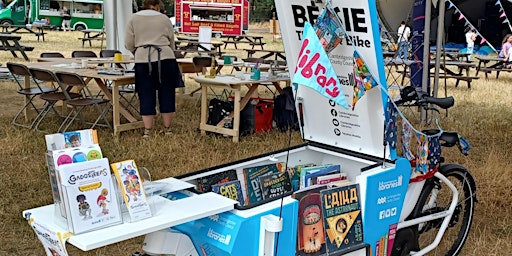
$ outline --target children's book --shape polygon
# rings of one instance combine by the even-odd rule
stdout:
[[[298,218],[298,231],[296,251],[296,256],[311,256],[326,255],[326,248],[325,244],[326,240],[324,229],[324,222],[322,212],[321,198],[320,191],[326,189],[327,185],[313,185],[295,192],[292,196],[295,199],[299,201]]]
[[[293,167],[289,167],[287,170],[289,173],[290,178],[292,185],[293,191],[295,191],[299,190],[300,182],[300,177],[301,169],[305,167],[311,167],[316,165],[312,163],[309,164],[299,165]]]
[[[211,186],[215,184],[221,184],[230,181],[238,180],[238,176],[237,175],[236,170],[226,170],[228,171],[224,171],[210,175],[203,177],[197,179],[198,187],[199,190],[203,192],[208,192],[212,191],[212,190]]]
[[[323,217],[326,236],[326,247],[328,255],[345,250],[353,246],[363,243],[363,228],[359,189],[359,185],[355,183],[347,183],[343,186],[326,189],[320,192],[321,197]]]
[[[260,185],[263,199],[274,198],[284,194],[292,191],[292,187],[288,172],[281,172],[279,173],[274,173],[266,175],[260,176]]]
[[[125,204],[130,216],[130,221],[132,222],[151,217],[152,215],[149,203],[143,184],[144,181],[141,179],[141,175],[133,159],[120,162],[112,163],[111,167],[116,177],[119,186],[119,190],[121,193]]]
[[[63,188],[63,200],[66,208],[68,228],[72,233],[77,234],[113,225],[122,223],[122,217],[109,166],[108,158],[101,159],[59,166],[59,173],[61,184]]]
[[[50,183],[52,187],[52,193],[57,213],[58,211],[57,217],[66,218],[66,211],[62,202],[62,191],[61,184],[58,173],[59,167],[68,164],[76,163],[99,159],[103,158],[101,148],[96,144],[92,144],[94,145],[75,147],[77,148],[66,148],[59,150],[50,151],[46,153],[46,160],[48,168],[50,179]]]
[[[246,168],[243,169],[244,179],[247,193],[246,202],[245,206],[262,200],[263,198],[261,192],[259,176],[275,173],[284,172],[286,166],[284,162],[280,162],[276,163],[258,166]]]
[[[214,192],[228,198],[235,200],[239,202],[240,206],[244,206],[244,200],[240,181],[238,180],[232,180],[234,181],[230,181],[223,183],[219,184],[215,184],[211,186],[213,192]]]
[[[61,133],[51,134],[45,135],[45,139],[47,148],[47,151],[61,150],[61,149],[78,147],[83,146],[89,146],[94,144],[98,144],[98,140],[97,131],[92,129],[87,129],[83,130],[80,130]]]
[[[335,173],[331,174],[328,174],[316,177],[313,177],[311,180],[312,184],[327,184],[333,182],[342,180],[346,180],[348,178],[346,173]]]

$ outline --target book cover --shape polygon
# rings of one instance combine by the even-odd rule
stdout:
[[[262,193],[262,199],[274,198],[286,193],[292,191],[292,187],[288,172],[281,172],[279,173],[275,173],[264,175],[259,177],[260,181],[260,185]]]
[[[344,250],[352,246],[364,243],[363,242],[363,228],[359,189],[359,185],[354,183],[339,187],[335,187],[327,189],[321,191],[322,211],[324,219],[326,238],[326,245],[327,253],[330,254]]]
[[[244,200],[240,181],[238,180],[232,180],[234,181],[229,181],[224,183],[218,184],[214,184],[210,187],[212,187],[212,191],[225,197],[235,200],[239,202],[240,206],[244,206]]]
[[[311,167],[316,165],[312,163],[308,164],[300,165],[297,165],[293,167],[290,167],[286,170],[290,173],[289,174],[291,180],[293,191],[295,191],[299,190],[300,182],[300,177],[301,169],[305,167]]]
[[[311,170],[306,170],[305,179],[305,185],[306,187],[312,185],[312,179],[317,177],[319,176],[336,173],[340,173],[341,169],[341,165],[330,165],[328,166],[323,168]]]
[[[97,131],[92,129],[83,129],[85,130],[80,130],[61,133],[51,134],[45,135],[45,139],[47,148],[47,151],[61,150],[61,149],[77,147],[84,146],[89,146],[94,144],[98,144],[98,140]]]
[[[297,256],[315,256],[326,255],[326,249],[325,244],[326,240],[324,228],[324,222],[322,213],[321,198],[320,191],[326,189],[327,185],[314,185],[295,192],[292,196],[295,199],[299,201],[298,216],[298,225],[296,253]]]
[[[228,171],[224,171],[217,173],[213,174],[203,177],[197,179],[198,189],[203,192],[208,192],[212,191],[211,185],[224,183],[230,181],[238,180],[238,177],[236,173],[236,170],[226,170]]]
[[[44,248],[47,256],[53,256],[57,255],[62,256],[67,256],[68,254],[65,245],[66,240],[72,235],[68,232],[62,232],[56,231],[42,223],[31,218],[29,220],[30,227],[31,226]]]
[[[263,198],[261,192],[259,176],[275,173],[284,172],[285,170],[285,163],[283,162],[276,163],[258,166],[246,168],[243,169],[244,179],[247,193],[246,202],[245,206],[262,200]]]
[[[346,180],[348,178],[346,173],[335,173],[333,174],[329,174],[316,177],[312,178],[312,184],[327,184],[333,182],[342,180]]]
[[[111,167],[116,177],[120,193],[121,193],[130,217],[130,221],[136,221],[151,217],[152,215],[150,207],[143,184],[140,173],[133,159],[120,162],[112,163]]]
[[[59,167],[59,173],[63,190],[63,200],[66,208],[68,227],[73,234],[78,234],[112,225],[118,224],[122,222],[122,218],[110,171],[108,159],[107,158],[78,163],[64,165]]]

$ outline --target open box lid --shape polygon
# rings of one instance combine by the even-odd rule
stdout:
[[[295,87],[297,109],[302,112],[303,122],[302,131],[305,139],[381,158],[385,155],[389,159],[389,149],[384,150],[383,142],[384,134],[384,103],[387,96],[383,94],[378,86],[369,90],[360,98],[352,110],[354,89],[354,52],[357,51],[378,83],[387,88],[375,1],[345,0],[332,0],[332,6],[345,25],[345,29],[351,38],[354,45],[347,38],[343,38],[340,44],[330,52],[328,56],[339,80],[347,103],[351,108],[346,109],[336,104],[315,90],[303,85]],[[278,17],[288,17],[284,19],[279,19],[284,47],[287,58],[290,77],[293,77],[300,53],[302,32],[306,21],[308,21],[313,25],[324,8],[323,4],[308,0],[283,0],[275,2]]]

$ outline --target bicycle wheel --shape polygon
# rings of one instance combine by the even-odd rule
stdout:
[[[440,167],[440,173],[450,180],[457,189],[459,193],[458,203],[440,243],[429,255],[440,255],[453,256],[459,254],[466,240],[469,233],[473,217],[474,209],[474,205],[476,201],[476,189],[474,180],[469,171],[459,165],[451,164]],[[452,198],[452,191],[438,178],[434,177],[428,181],[419,197],[418,202],[414,211],[414,216],[419,217],[447,210],[449,208]],[[419,248],[423,248],[433,242],[440,228],[443,218],[422,223],[418,225]]]

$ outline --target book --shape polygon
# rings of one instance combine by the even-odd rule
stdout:
[[[211,187],[213,192],[221,195],[228,198],[235,200],[239,202],[240,206],[244,206],[244,199],[240,181],[238,180],[232,180],[234,181],[229,181],[224,183],[218,184],[213,184]]]
[[[300,188],[304,188],[310,185],[311,179],[312,178],[314,177],[337,172],[340,172],[340,165],[326,164],[327,165],[322,165],[309,167],[305,167],[301,169],[300,178]]]
[[[85,130],[80,130],[61,133],[51,134],[45,135],[45,139],[47,148],[47,151],[61,150],[61,149],[77,147],[84,146],[89,146],[94,144],[98,144],[98,140],[97,131],[92,129],[83,129]]]
[[[63,201],[66,208],[68,228],[72,233],[77,234],[113,225],[122,223],[122,218],[112,178],[110,171],[108,159],[103,158],[101,159],[64,165],[59,168],[59,172],[62,188],[63,186]]]
[[[326,254],[324,224],[322,212],[321,199],[320,191],[326,189],[327,185],[314,185],[299,190],[293,193],[292,197],[299,201],[298,214],[298,226],[296,252],[296,256],[324,255]]]
[[[299,190],[300,181],[300,177],[301,169],[304,167],[311,167],[316,165],[312,163],[308,164],[300,165],[297,165],[293,167],[290,167],[286,170],[290,173],[289,174],[291,180],[293,191],[295,191]]]
[[[130,221],[132,222],[151,217],[152,215],[149,203],[143,184],[144,181],[141,179],[141,175],[134,161],[135,160],[125,160],[125,161],[113,163],[110,165],[113,171],[117,181],[118,187],[130,217]]]
[[[342,251],[356,245],[363,243],[363,228],[361,206],[360,200],[359,185],[354,183],[346,183],[344,186],[328,188],[320,192],[322,204],[322,210],[325,228],[326,238],[326,249],[328,254]]]
[[[247,193],[245,206],[262,200],[263,198],[261,192],[259,176],[275,173],[284,172],[285,170],[285,163],[283,162],[276,163],[258,166],[253,167],[245,168],[243,170],[245,185]]]
[[[98,144],[92,144],[94,145],[76,147],[74,148],[65,148],[63,149],[50,151],[46,153],[46,160],[49,173],[50,181],[54,203],[57,208],[57,217],[66,218],[66,212],[63,204],[62,203],[62,192],[61,183],[59,179],[58,171],[60,166],[75,163],[82,162],[104,158],[103,157],[101,149]]]
[[[328,174],[312,178],[312,184],[327,184],[333,182],[347,179],[347,174],[345,173],[334,173],[332,174]]]
[[[199,190],[203,192],[208,192],[212,191],[211,185],[224,183],[230,181],[238,180],[238,176],[237,175],[236,170],[226,170],[228,171],[224,171],[217,173],[213,174],[203,177],[197,179],[198,189]]]
[[[262,198],[265,199],[274,198],[284,194],[292,191],[292,187],[288,172],[282,172],[278,173],[274,173],[265,175],[259,177],[260,181],[260,185],[262,193]]]

